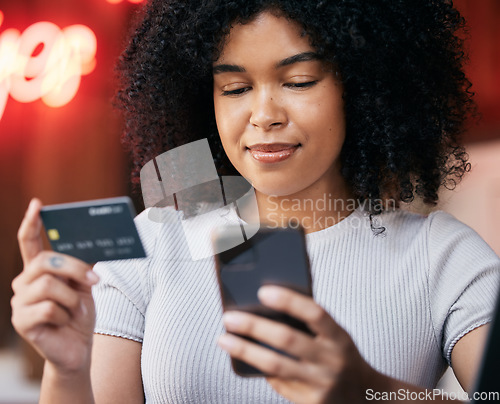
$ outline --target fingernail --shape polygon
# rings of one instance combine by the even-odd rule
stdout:
[[[235,345],[236,341],[234,337],[230,335],[226,334],[222,334],[219,338],[217,342],[219,346],[223,349],[227,351],[231,350]]]
[[[258,291],[258,296],[261,301],[268,303],[275,303],[279,300],[280,294],[278,289],[272,286],[262,286]]]
[[[93,285],[97,283],[98,283],[99,279],[100,279],[98,275],[91,270],[88,270],[86,274],[86,278],[89,284]]]
[[[238,327],[242,322],[241,316],[239,314],[227,312],[223,314],[223,322],[226,327]]]
[[[38,201],[37,198],[32,198],[30,202],[28,207],[28,211],[30,212],[34,210],[36,206]]]

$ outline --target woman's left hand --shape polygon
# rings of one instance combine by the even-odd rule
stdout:
[[[311,298],[285,288],[274,286],[264,286],[259,291],[259,298],[264,305],[278,311],[286,313],[306,323],[315,336],[311,336],[289,326],[252,314],[234,311],[224,313],[224,324],[228,332],[248,336],[274,347],[295,357],[290,358],[231,334],[225,334],[219,338],[219,345],[233,357],[244,361],[265,373],[267,381],[279,394],[296,403],[353,403],[366,401],[366,389],[380,376],[361,356],[348,333],[335,322],[326,311]]]

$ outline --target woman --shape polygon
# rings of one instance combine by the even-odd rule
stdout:
[[[233,312],[222,315],[212,259],[191,261],[179,222],[153,223],[142,213],[136,221],[148,252],[148,259],[99,264],[95,269],[101,279],[90,295],[98,276],[79,260],[40,249],[39,200],[32,201],[18,235],[26,269],[14,282],[13,325],[46,359],[41,402],[284,402],[313,403],[366,401],[368,394],[403,391],[422,393],[433,387],[449,363],[465,389],[471,389],[491,315],[500,269],[499,259],[472,230],[440,211],[424,217],[395,209],[401,201],[409,202],[416,196],[435,204],[439,185],[459,180],[468,167],[465,151],[456,143],[472,105],[462,66],[461,42],[455,34],[464,21],[449,3],[330,1],[152,1],[145,7],[145,15],[118,66],[125,81],[117,99],[124,110],[127,124],[124,139],[134,154],[136,182],[141,166],[159,153],[197,139],[208,137],[220,175],[240,173],[254,185],[261,221],[272,226],[297,218],[306,230],[315,301],[283,288],[265,287],[258,292],[263,303],[307,322],[315,337],[249,314]],[[268,378],[242,379],[230,371],[229,358],[216,344],[224,350],[267,373]],[[291,354],[294,360],[224,332],[245,334]],[[98,321],[94,326],[94,298]]]

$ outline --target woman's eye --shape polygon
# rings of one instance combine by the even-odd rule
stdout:
[[[240,95],[246,92],[251,88],[248,87],[242,87],[244,88],[239,88],[232,90],[228,90],[222,91],[222,95],[225,96],[231,96]]]
[[[284,85],[291,88],[293,88],[299,89],[311,87],[315,85],[318,81],[316,80],[314,81],[304,82],[292,83],[288,83]]]

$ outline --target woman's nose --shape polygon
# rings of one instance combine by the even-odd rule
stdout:
[[[287,122],[287,114],[282,102],[276,95],[268,91],[258,92],[254,92],[254,97],[250,121],[253,126],[262,130],[269,130],[275,127],[279,127],[284,126]]]

